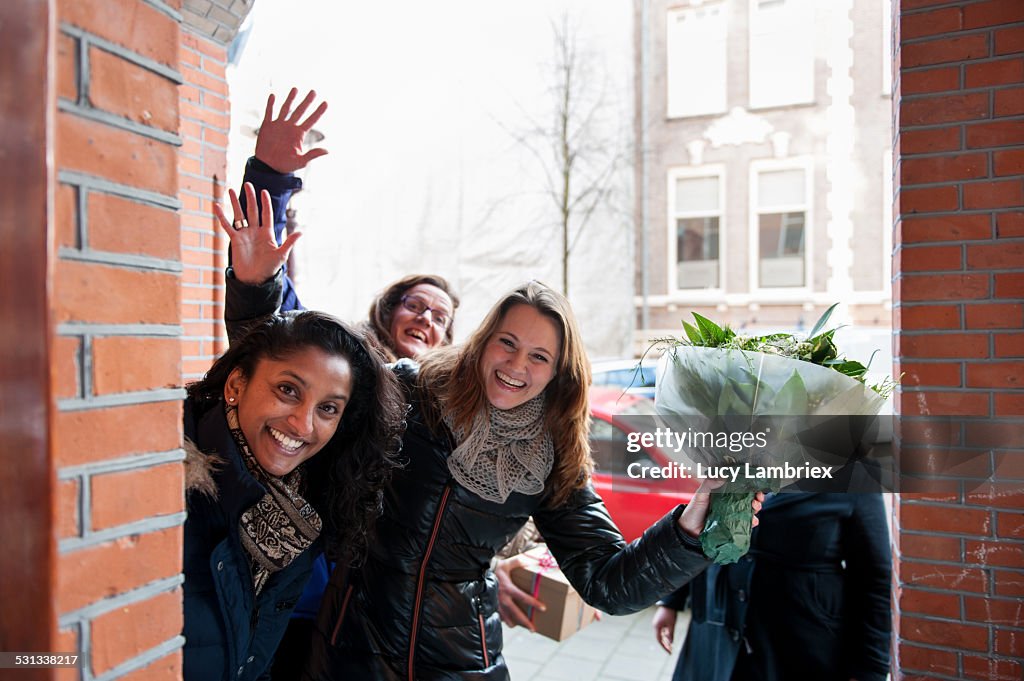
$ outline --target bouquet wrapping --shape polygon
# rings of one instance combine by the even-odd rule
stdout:
[[[703,464],[705,470],[720,471],[725,467],[740,468],[748,474],[734,477],[716,491],[701,540],[705,553],[718,563],[736,562],[749,548],[752,515],[751,502],[756,491],[778,491],[795,480],[779,476],[761,477],[760,471],[788,471],[812,464],[843,466],[851,457],[863,432],[849,436],[852,421],[862,426],[883,407],[892,384],[887,381],[879,386],[868,386],[862,381],[867,368],[860,363],[840,358],[832,341],[833,330],[818,334],[832,309],[822,316],[808,340],[800,340],[788,333],[745,338],[696,314],[697,328],[684,323],[688,341],[674,341],[661,358],[656,383],[656,402],[658,414],[686,425],[687,430],[716,433],[720,437],[690,442],[684,453],[692,461]],[[753,437],[741,433],[772,433],[766,446],[735,446],[736,442],[753,443]]]

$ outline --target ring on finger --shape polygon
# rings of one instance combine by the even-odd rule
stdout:
[[[236,220],[232,223],[233,229],[237,231],[248,227],[247,220],[243,219]]]

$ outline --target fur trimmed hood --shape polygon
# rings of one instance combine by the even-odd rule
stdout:
[[[215,499],[218,499],[218,489],[212,476],[226,464],[217,454],[202,452],[192,440],[185,438],[184,442],[185,458],[184,462],[185,468],[185,487],[186,493],[195,491]]]

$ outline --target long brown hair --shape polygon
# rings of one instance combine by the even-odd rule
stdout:
[[[545,389],[545,422],[555,445],[555,462],[545,488],[548,506],[555,507],[565,502],[573,491],[585,485],[594,469],[588,440],[589,424],[588,390],[591,380],[590,365],[584,350],[579,329],[569,303],[563,295],[536,281],[532,281],[507,294],[494,305],[480,326],[462,346],[433,351],[423,359],[419,376],[419,386],[429,398],[424,402],[436,411],[427,414],[429,421],[437,427],[442,413],[450,416],[458,428],[469,429],[476,414],[488,406],[479,367],[485,347],[508,311],[516,305],[527,305],[554,321],[560,333],[561,351],[556,363],[554,376]]]
[[[390,330],[394,310],[400,303],[402,298],[410,288],[422,284],[432,285],[444,291],[452,301],[452,321],[445,333],[441,345],[450,345],[453,339],[454,313],[459,306],[460,300],[447,280],[439,275],[414,274],[395,281],[373,299],[368,314],[368,320],[361,325],[361,329],[375,344],[387,362],[392,362],[398,359]]]

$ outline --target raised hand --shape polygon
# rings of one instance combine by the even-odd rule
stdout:
[[[289,111],[297,94],[296,88],[292,88],[281,106],[278,117],[274,118],[275,95],[270,94],[267,100],[265,113],[257,138],[255,153],[256,158],[280,173],[289,173],[305,167],[312,160],[328,153],[326,149],[316,147],[304,152],[304,141],[306,136],[327,109],[327,102],[323,101],[305,120],[299,121],[317,96],[312,89],[293,111]]]
[[[247,216],[244,215],[237,194],[233,189],[228,190],[234,218],[230,222],[219,204],[214,204],[214,211],[220,225],[231,240],[232,254],[232,266],[236,279],[245,284],[259,285],[274,277],[286,261],[290,251],[302,233],[292,232],[279,247],[274,237],[271,198],[265,189],[261,194],[262,211],[257,208],[256,194],[253,185],[247,182],[244,186],[247,200]]]

